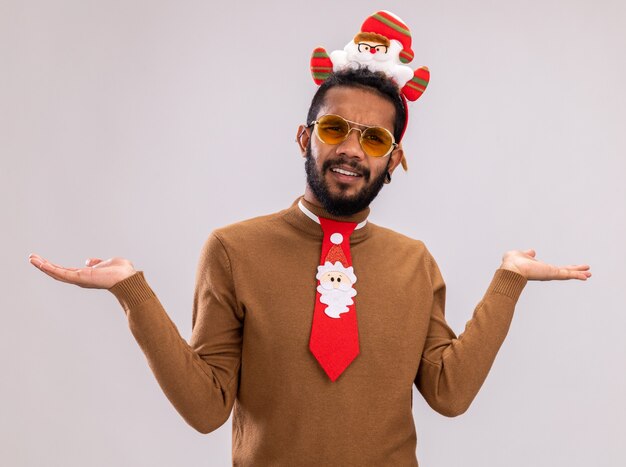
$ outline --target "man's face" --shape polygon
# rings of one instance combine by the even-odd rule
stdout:
[[[312,195],[330,214],[347,216],[366,208],[376,196],[382,187],[387,171],[393,171],[401,159],[401,150],[395,150],[390,156],[380,157],[370,157],[365,154],[359,143],[360,131],[351,131],[347,139],[336,145],[331,145],[321,142],[314,133],[313,128],[308,128],[302,142],[304,146],[305,166],[307,177],[307,194]],[[327,114],[334,114],[364,125],[384,127],[393,133],[395,110],[393,104],[373,91],[360,88],[334,87],[328,91],[317,117]]]

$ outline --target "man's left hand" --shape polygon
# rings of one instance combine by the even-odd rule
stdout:
[[[585,264],[579,265],[557,266],[545,263],[535,259],[536,252],[532,249],[523,251],[515,250],[509,251],[504,254],[500,268],[510,270],[518,273],[524,276],[528,280],[539,280],[543,281],[552,280],[566,280],[571,279],[586,280],[591,277],[590,266]]]

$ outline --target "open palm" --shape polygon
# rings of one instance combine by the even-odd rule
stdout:
[[[521,274],[529,280],[539,280],[543,281],[552,280],[566,280],[571,279],[586,280],[591,277],[590,266],[585,264],[561,266],[557,266],[540,261],[535,258],[536,254],[535,250],[531,249],[523,251],[515,250],[506,252],[503,256],[503,260],[501,268],[512,270]]]
[[[36,254],[30,254],[29,259],[30,263],[37,267],[44,273],[57,280],[86,288],[108,289],[120,281],[132,275],[136,272],[131,262],[126,259],[116,257],[104,260],[97,258],[89,258],[86,262],[86,267],[80,268],[67,268],[50,262]]]

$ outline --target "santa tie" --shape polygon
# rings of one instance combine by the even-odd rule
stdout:
[[[350,236],[355,229],[364,225],[351,222],[342,222],[315,216],[323,231],[323,239],[320,264],[316,277],[318,284],[310,340],[310,350],[318,361],[331,380],[335,381],[350,364],[359,353],[358,330],[356,312],[353,297],[357,294],[353,286],[356,281],[350,253]]]

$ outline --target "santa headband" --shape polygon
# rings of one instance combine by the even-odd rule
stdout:
[[[428,84],[430,77],[429,69],[424,66],[414,70],[406,64],[413,60],[414,54],[411,48],[411,33],[407,26],[399,17],[388,11],[383,10],[375,13],[367,18],[363,23],[360,30],[348,44],[341,50],[336,50],[328,54],[323,47],[316,48],[313,52],[310,63],[310,67],[313,79],[316,84],[320,85],[329,77],[331,73],[350,68],[365,67],[373,71],[383,72],[395,82],[400,89],[406,117],[398,142],[402,139],[408,124],[408,109],[407,100],[415,101],[422,95]],[[403,169],[407,169],[406,161],[403,157],[402,161]]]

